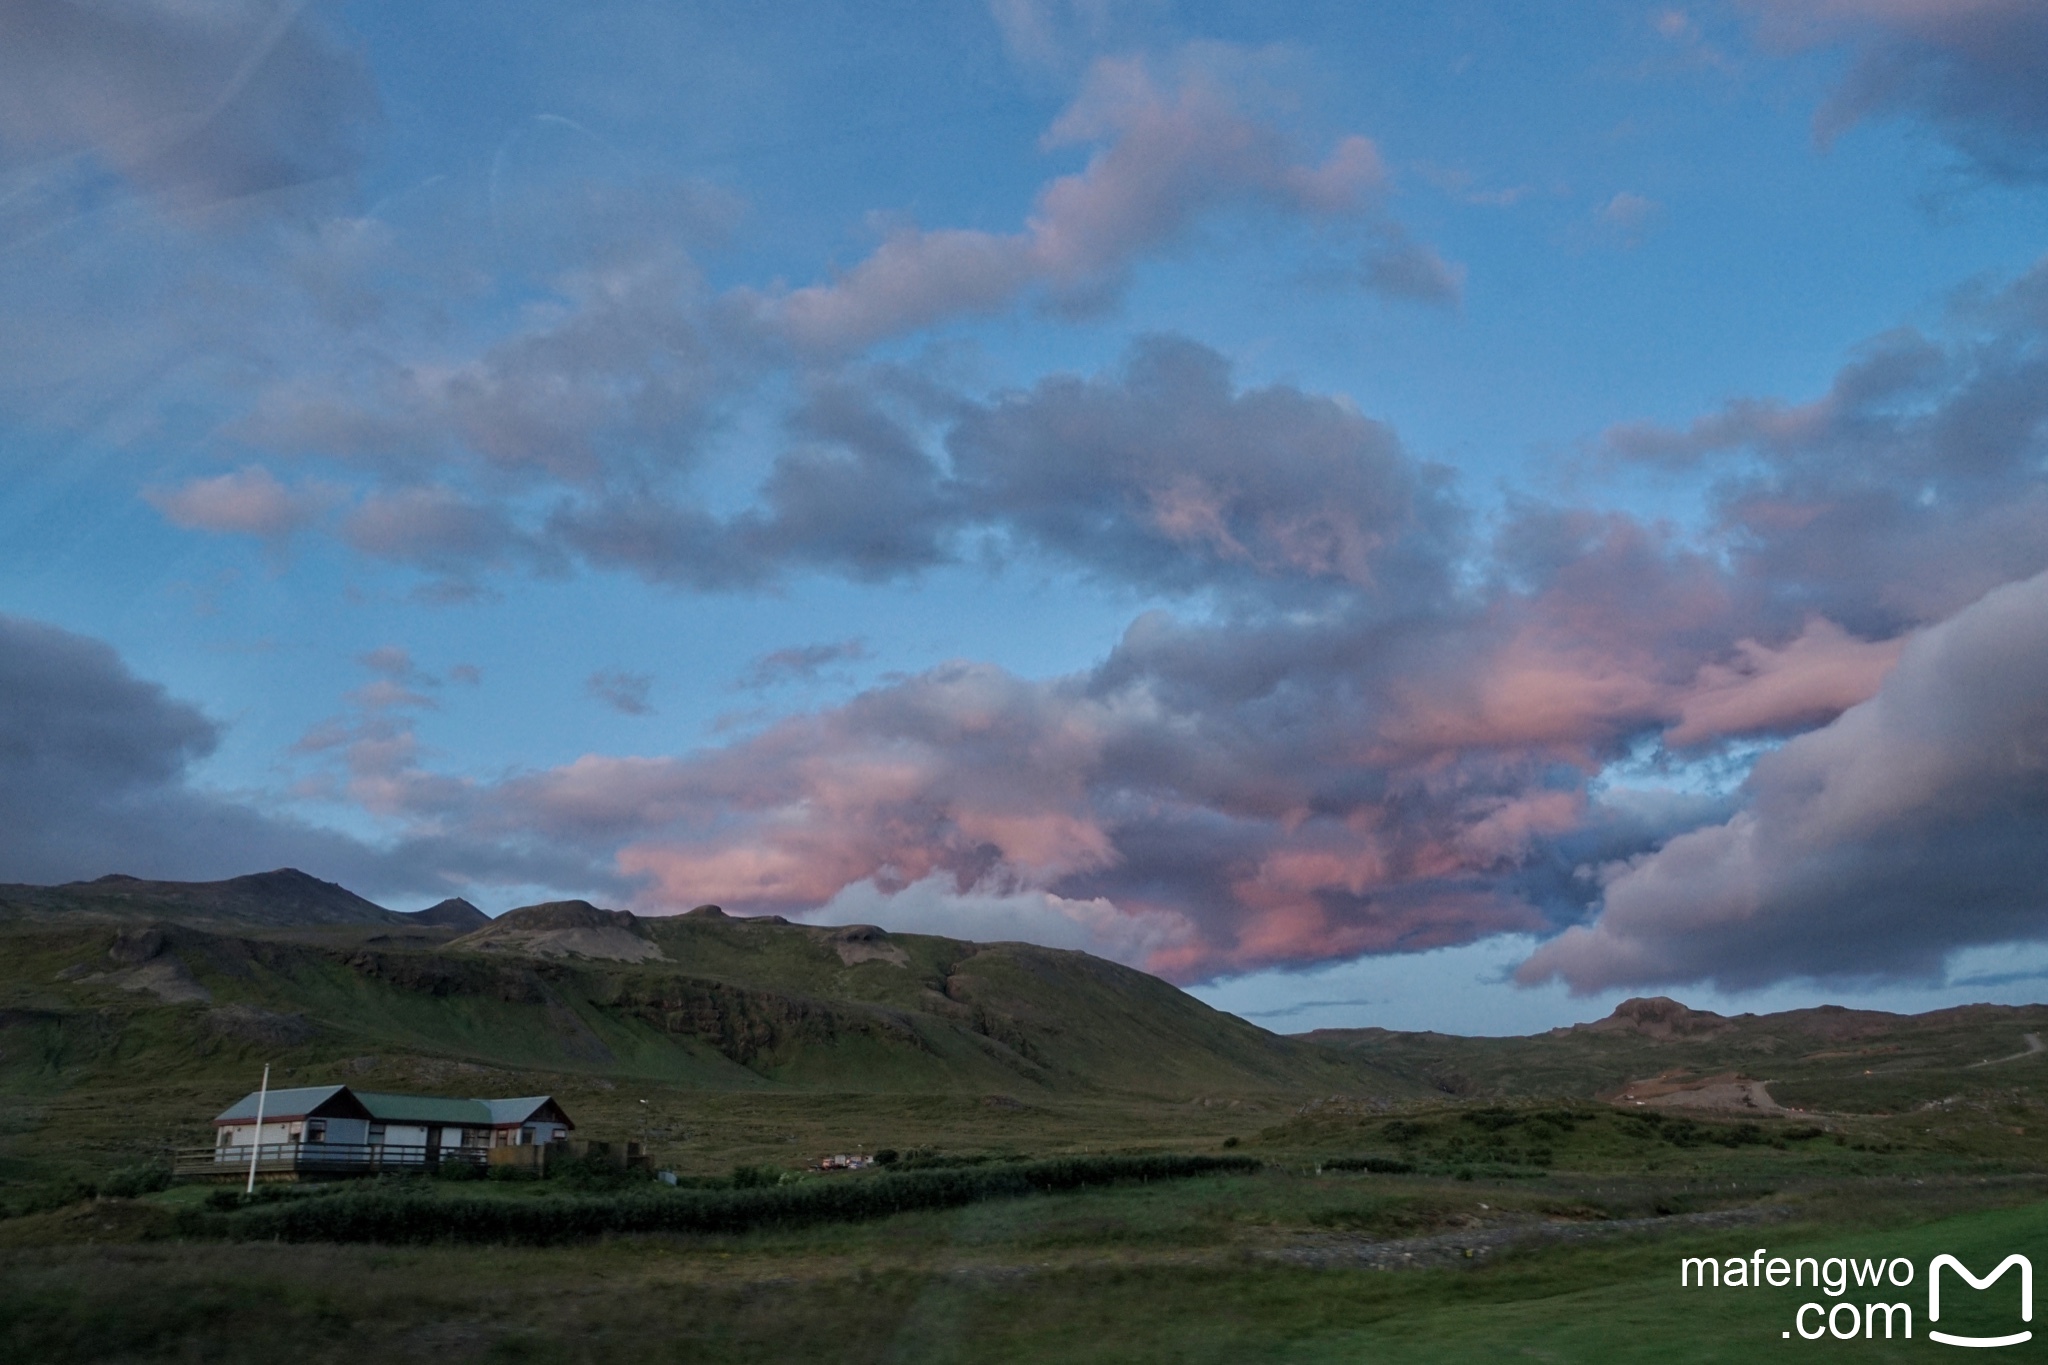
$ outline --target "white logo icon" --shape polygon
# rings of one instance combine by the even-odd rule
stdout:
[[[1928,1317],[1930,1324],[1940,1318],[1940,1276],[1943,1266],[1951,1268],[1974,1288],[1980,1290],[1988,1288],[2008,1270],[2018,1266],[2020,1273],[2022,1321],[2032,1321],[2033,1290],[2031,1261],[2025,1256],[2016,1253],[2007,1257],[1989,1275],[1979,1278],[1951,1254],[1938,1255],[1930,1264]],[[2028,1342],[2031,1338],[2031,1330],[1999,1337],[1979,1337],[1954,1335],[1930,1329],[1929,1338],[1945,1344],[1968,1347],[1998,1347]]]

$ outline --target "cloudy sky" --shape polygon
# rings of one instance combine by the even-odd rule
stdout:
[[[1913,1009],[2048,990],[2048,20],[2039,0],[1729,0],[1725,3],[1401,6],[1042,0],[837,4],[0,0],[0,879],[210,878],[293,864],[404,909],[461,893],[492,911],[568,894],[657,914],[695,906],[1082,947],[1148,968],[1277,1029],[1383,1023],[1500,1033],[1570,1022],[1652,990],[1729,1010],[1840,1001]]]

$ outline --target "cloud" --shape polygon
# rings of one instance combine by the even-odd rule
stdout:
[[[1239,389],[1220,356],[1187,342],[1151,338],[1099,376],[1059,376],[979,402],[949,400],[943,462],[925,452],[873,391],[836,383],[817,390],[804,420],[809,460],[894,461],[949,530],[1187,597],[1186,613],[1146,612],[1097,667],[1037,681],[962,661],[893,681],[724,745],[678,756],[584,756],[569,764],[485,782],[433,773],[404,711],[359,694],[356,713],[307,739],[307,753],[331,764],[333,790],[408,831],[609,869],[649,910],[717,901],[737,909],[805,914],[846,895],[1025,898],[1009,908],[1101,904],[1172,934],[1144,939],[1147,965],[1182,979],[1377,952],[1421,951],[1505,932],[1550,933],[1586,918],[1602,889],[1585,871],[1651,852],[1687,829],[1727,819],[1725,804],[1612,790],[1603,774],[1663,736],[1671,762],[1720,762],[1732,744],[1827,723],[1877,689],[1901,644],[1754,592],[1745,548],[1703,549],[1623,516],[1515,503],[1482,541],[1441,475],[1344,402],[1284,385]],[[704,526],[691,550],[713,565],[736,544],[756,564],[791,526],[763,511]],[[848,648],[824,644],[763,658],[758,680],[825,666]]]
[[[1092,379],[1058,375],[966,411],[947,438],[961,503],[976,521],[1019,542],[1079,563],[1112,579],[1165,588],[1256,584],[1269,593],[1299,584],[1406,587],[1426,594],[1436,589],[1462,529],[1459,510],[1444,491],[1444,476],[1407,458],[1392,430],[1342,402],[1285,385],[1236,391],[1224,358],[1201,346],[1168,337],[1136,343],[1118,371]]]
[[[463,580],[477,569],[517,562],[548,564],[549,553],[516,525],[506,508],[494,501],[475,499],[447,486],[417,486],[371,492],[345,515],[341,529],[344,540],[362,553]]]
[[[1455,308],[1462,303],[1466,267],[1446,261],[1432,247],[1413,241],[1402,228],[1391,225],[1382,232],[1380,241],[1364,258],[1364,275],[1367,288],[1386,297]]]
[[[738,690],[759,690],[785,682],[814,682],[823,669],[833,664],[865,660],[871,656],[865,642],[857,637],[843,641],[805,645],[769,652],[754,659],[745,674],[733,686]]]
[[[1758,760],[1744,791],[1744,808],[1726,822],[1679,835],[1654,852],[1607,869],[1601,913],[1592,925],[1572,928],[1537,951],[1517,973],[1525,983],[1560,977],[1581,993],[1624,984],[1710,980],[1729,990],[1795,977],[1938,976],[1947,954],[1962,946],[2040,937],[2048,928],[2048,574],[2001,588],[1907,643],[1876,696]]]
[[[1112,43],[1132,26],[1132,21],[1147,18],[1164,10],[1163,0],[988,0],[987,8],[1011,57],[1027,68],[1058,69],[1071,65],[1089,50],[1099,50]]]
[[[251,465],[229,474],[192,480],[174,488],[145,490],[144,497],[173,524],[182,528],[222,534],[241,534],[279,541],[313,521],[336,500],[332,489],[289,489],[264,467]]]
[[[1631,247],[1637,246],[1649,229],[1663,214],[1663,205],[1636,191],[1624,190],[1617,193],[1599,207],[1595,215],[1602,225],[1613,232],[1623,245]]]
[[[869,883],[851,884],[819,908],[795,917],[802,921],[820,924],[873,923],[897,932],[924,933],[981,942],[1023,941],[1049,947],[1079,950],[1141,968],[1188,937],[1187,925],[1170,912],[1129,913],[1101,898],[1078,902],[1040,891],[971,888],[962,892],[951,877],[934,876],[889,893]]]
[[[1092,66],[1079,95],[1041,140],[1047,150],[1083,146],[1095,148],[1084,170],[1052,180],[1039,191],[1024,229],[1007,234],[965,229],[899,228],[839,279],[759,300],[769,323],[802,347],[827,352],[849,350],[959,316],[999,311],[1035,287],[1056,307],[1087,307],[1116,292],[1128,267],[1142,254],[1170,245],[1204,214],[1239,205],[1255,205],[1312,219],[1360,218],[1371,211],[1386,176],[1375,144],[1360,135],[1345,136],[1317,165],[1298,161],[1281,133],[1245,114],[1224,80],[1194,64],[1169,87],[1140,59],[1102,59]]]
[[[1815,118],[1816,134],[1828,141],[1866,118],[1899,114],[1921,117],[1989,174],[2000,178],[2037,180],[2048,174],[2048,89],[2040,75],[2048,65],[2048,10],[2033,0],[1748,0],[1767,43],[1786,50],[1845,44],[1854,56],[1849,74]]]
[[[1922,623],[1943,619],[1992,588],[2048,569],[2048,489],[2041,477],[2048,437],[2048,261],[2001,286],[1965,291],[1953,303],[1946,336],[1901,328],[1873,338],[1838,373],[1827,392],[1804,402],[1743,398],[1678,429],[1633,424],[1608,431],[1603,448],[1615,459],[1712,474],[1710,506],[1754,616],[1781,631],[1814,612],[1867,639],[1886,639]]]
[[[646,242],[599,251],[597,261],[557,273],[547,301],[524,310],[522,324],[471,357],[396,359],[380,356],[354,370],[288,380],[271,387],[230,432],[241,441],[286,453],[319,456],[375,472],[417,478],[422,463],[461,468],[495,486],[514,489],[537,485],[594,486],[624,474],[657,472],[685,459],[727,374],[705,333],[704,298],[693,265],[674,247]]]
[[[644,716],[653,714],[654,709],[647,699],[654,680],[652,675],[630,673],[617,670],[606,670],[592,674],[586,681],[585,689],[588,694],[613,710],[628,716]]]
[[[219,878],[289,864],[329,877],[345,875],[368,889],[432,882],[431,876],[408,878],[347,836],[262,813],[231,796],[194,786],[189,771],[220,743],[221,728],[196,709],[132,674],[108,645],[43,623],[0,614],[0,881],[43,883],[92,878],[115,870],[146,877]]]
[[[359,58],[300,0],[218,0],[202,5],[153,0],[112,5],[56,0],[11,0],[0,12],[0,147],[16,159],[88,156],[175,208],[196,209],[348,174],[359,164],[364,130],[377,114],[374,87]]]
[[[553,572],[572,558],[699,590],[760,590],[798,569],[824,570],[865,582],[904,577],[960,558],[967,543],[984,552],[1050,554],[1112,579],[1176,591],[1255,588],[1260,594],[1379,583],[1434,592],[1463,516],[1445,490],[1447,473],[1409,461],[1391,430],[1341,401],[1285,385],[1238,389],[1222,356],[1184,339],[1141,338],[1118,367],[1092,378],[1060,374],[983,401],[925,391],[914,401],[939,413],[941,438],[926,437],[927,413],[903,413],[889,374],[862,372],[816,381],[789,420],[792,443],[773,463],[752,506],[721,516],[625,477],[616,491],[554,502],[539,525],[521,525],[508,502],[431,484],[371,493],[343,517],[342,533],[362,551],[456,577],[522,562]]]
[[[1795,732],[1832,718],[1874,694],[1904,648],[1904,638],[1875,642],[1860,641],[1823,617],[1810,620],[1801,634],[1777,650],[1748,639],[1736,643],[1737,660],[1704,665],[1693,687],[1680,706],[1680,721],[1665,732],[1666,743],[1683,747],[1729,736]]]
[[[1032,682],[981,664],[955,663],[866,691],[844,705],[782,721],[736,743],[670,759],[593,756],[461,794],[459,823],[475,835],[506,829],[616,856],[620,873],[643,881],[643,906],[680,908],[707,900],[757,912],[808,913],[862,885],[885,897],[940,878],[954,896],[1039,896],[1113,907],[1145,924],[1176,926],[1146,949],[1148,966],[1184,978],[1368,952],[1419,950],[1575,917],[1593,890],[1572,876],[1578,865],[1642,851],[1672,833],[1671,815],[1591,808],[1587,784],[1639,736],[1678,722],[1705,664],[1729,654],[1693,637],[1730,628],[1708,568],[1622,523],[1530,533],[1521,566],[1543,586],[1473,602],[1385,587],[1380,595],[1346,586],[1344,603],[1196,623],[1148,613],[1101,665],[1075,677]],[[415,796],[424,817],[444,820],[456,809],[424,782]],[[1802,660],[1811,641],[1763,650]]]

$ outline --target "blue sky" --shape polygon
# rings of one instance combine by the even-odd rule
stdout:
[[[402,907],[463,893],[489,910],[569,894],[661,914],[697,904],[1082,947],[1154,969],[1277,1028],[1385,1022],[1494,1032],[1567,1023],[1649,990],[1733,1010],[1833,998],[1900,1008],[2038,996],[2048,676],[2046,17],[2026,0],[1753,0],[1697,5],[1180,6],[1161,0],[994,0],[947,7],[141,3],[118,10],[27,0],[0,25],[0,759],[0,877],[225,876],[290,862]]]

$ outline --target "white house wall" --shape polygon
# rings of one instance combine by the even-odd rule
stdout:
[[[262,1126],[261,1142],[265,1144],[282,1143],[294,1140],[302,1131],[302,1122],[298,1120],[277,1123],[265,1122]],[[229,1134],[229,1144],[247,1147],[252,1143],[255,1125],[251,1124],[226,1125],[223,1130]]]

